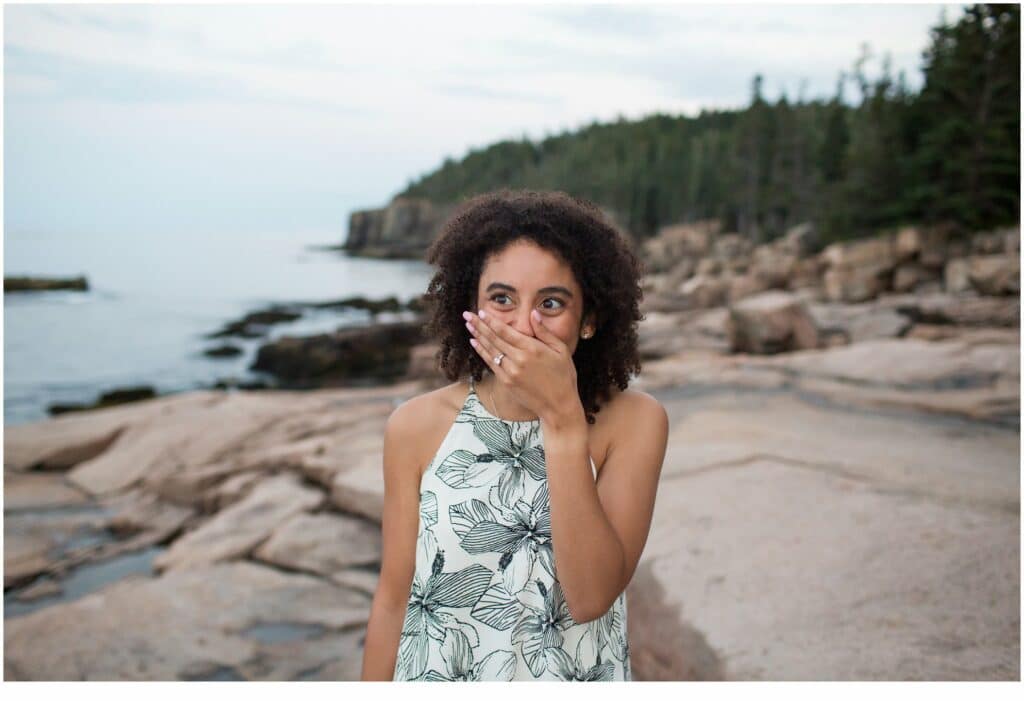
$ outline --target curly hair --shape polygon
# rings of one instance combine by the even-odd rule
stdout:
[[[467,370],[478,383],[490,368],[471,347],[462,312],[473,307],[486,258],[516,241],[527,239],[567,262],[583,292],[583,318],[593,313],[596,331],[587,341],[578,343],[572,358],[577,372],[577,388],[588,424],[593,424],[601,403],[609,401],[613,383],[621,390],[627,389],[630,374],[639,374],[641,367],[638,345],[637,322],[646,318],[640,313],[642,264],[633,251],[631,240],[610,223],[595,204],[560,191],[515,190],[507,188],[474,196],[458,205],[426,252],[426,261],[438,267],[422,300],[429,311],[423,332],[441,342],[435,359],[449,381],[457,381]]]

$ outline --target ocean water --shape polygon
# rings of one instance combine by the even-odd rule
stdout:
[[[75,236],[55,234],[6,233],[4,245],[4,275],[87,276],[91,290],[4,294],[4,422],[11,425],[47,418],[46,406],[54,402],[92,403],[104,392],[124,386],[152,385],[159,394],[207,386],[224,377],[250,381],[258,377],[246,370],[260,344],[283,335],[304,335],[367,322],[368,314],[360,310],[311,312],[292,323],[274,324],[264,339],[201,338],[246,313],[276,303],[335,300],[354,295],[376,298],[394,295],[403,302],[423,293],[434,270],[423,261],[389,261],[354,258],[340,252],[316,250],[312,247],[341,243],[344,233],[318,231],[217,236],[185,233],[175,236],[103,234]],[[202,350],[229,342],[244,349],[243,355],[227,358],[207,358]]]

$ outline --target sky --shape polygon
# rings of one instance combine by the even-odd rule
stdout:
[[[841,70],[849,70],[867,42],[873,55],[866,73],[877,75],[885,52],[914,89],[920,85],[921,54],[944,6],[934,4],[832,5],[589,5],[569,3],[497,5],[4,5],[4,235],[75,234],[165,235],[180,231],[222,234],[322,231],[343,240],[351,211],[383,206],[410,181],[467,152],[506,138],[539,138],[590,123],[660,113],[696,115],[702,109],[741,107],[748,103],[753,75],[762,73],[764,97],[831,97]],[[961,13],[959,4],[945,7],[951,21]]]

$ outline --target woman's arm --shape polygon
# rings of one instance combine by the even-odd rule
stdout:
[[[659,478],[666,450],[669,424],[666,411],[656,399],[644,393],[637,393],[623,409],[625,414],[595,484],[589,463],[586,423],[581,410],[546,422],[543,428],[549,488],[552,538],[556,571],[573,619],[581,623],[600,617],[607,611],[632,578],[648,536]]]
[[[372,603],[365,641],[361,681],[391,681],[393,677],[401,631],[407,607],[415,565],[415,548],[418,529],[420,468],[415,449],[421,443],[416,438],[415,424],[417,399],[407,401],[393,411],[386,422],[383,449],[384,501],[382,524],[382,561],[380,577]]]

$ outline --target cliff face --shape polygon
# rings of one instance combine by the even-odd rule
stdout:
[[[436,204],[424,198],[396,197],[386,207],[354,211],[350,216],[347,239],[341,248],[353,255],[380,258],[422,258],[429,245],[439,233],[443,224],[456,208],[457,203]],[[600,208],[608,221],[630,236],[623,224],[621,214],[604,206]]]
[[[356,255],[371,257],[404,258],[420,258],[439,231],[442,224],[454,208],[453,204],[439,205],[422,198],[396,198],[383,208],[354,211],[350,216],[348,237],[342,249]]]

